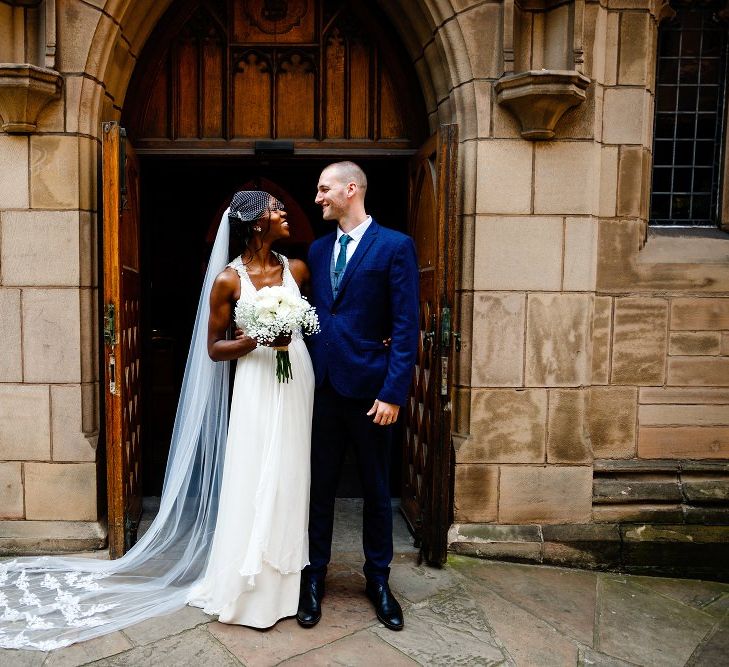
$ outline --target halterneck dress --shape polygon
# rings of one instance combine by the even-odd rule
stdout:
[[[308,519],[310,468],[310,447],[314,376],[308,352],[300,332],[295,332],[289,347],[293,378],[283,384],[276,379],[276,350],[261,346],[237,360],[215,534],[205,575],[191,590],[187,603],[219,617],[220,622],[262,628],[269,627],[282,618],[297,614],[301,570],[308,562]],[[253,298],[256,291],[241,260],[237,258],[228,265],[237,271],[241,282],[240,300]],[[299,289],[290,272],[287,258],[278,255],[283,267],[283,285],[298,297]]]

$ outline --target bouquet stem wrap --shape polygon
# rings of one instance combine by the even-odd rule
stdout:
[[[276,375],[279,382],[287,382],[294,377],[293,376],[289,353],[288,346],[283,346],[279,347],[275,347],[276,353]]]

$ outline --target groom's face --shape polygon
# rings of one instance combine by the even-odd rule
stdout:
[[[346,211],[350,201],[347,195],[347,184],[342,182],[335,169],[325,169],[321,175],[317,187],[317,194],[315,199],[315,203],[322,207],[322,215],[324,220],[340,220]]]

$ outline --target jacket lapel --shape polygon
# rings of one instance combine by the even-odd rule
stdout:
[[[355,249],[355,252],[347,264],[339,288],[335,302],[340,300],[350,279],[357,269],[363,258],[374,242],[378,233],[379,225],[373,220]],[[329,259],[331,262],[331,255],[333,251],[333,243],[329,255]]]
[[[321,268],[320,276],[323,284],[321,291],[325,296],[326,303],[329,305],[333,302],[333,293],[331,283],[331,264],[336,233],[325,236],[324,248],[321,254],[322,258],[320,262]]]

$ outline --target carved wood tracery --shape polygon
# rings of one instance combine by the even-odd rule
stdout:
[[[295,139],[300,145],[313,146],[312,142],[367,144],[374,142],[387,147],[410,148],[419,144],[425,132],[423,104],[410,67],[369,3],[340,0],[188,0],[164,18],[141,57],[125,104],[123,120],[138,147],[220,145],[220,141],[250,148],[255,139]]]

